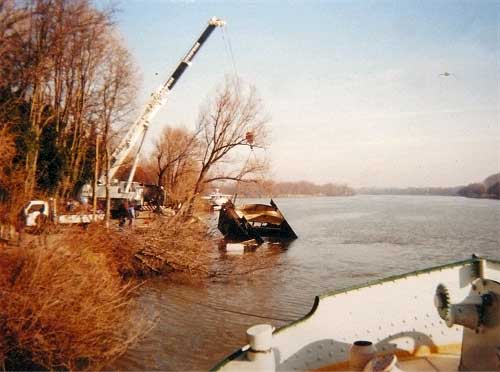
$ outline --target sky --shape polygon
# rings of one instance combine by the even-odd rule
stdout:
[[[308,180],[316,183],[341,182],[356,187],[456,186],[478,181],[500,170],[499,77],[500,48],[499,41],[499,21],[500,1],[459,0],[339,1],[203,1],[123,0],[118,6],[120,10],[116,17],[119,29],[137,65],[142,81],[138,94],[138,107],[144,104],[151,93],[164,82],[204,29],[209,19],[216,16],[228,22],[224,30],[216,29],[172,91],[167,102],[152,123],[147,140],[149,149],[165,125],[182,125],[194,129],[200,107],[227,75],[238,75],[244,82],[255,86],[270,118],[270,146],[262,155],[271,159],[273,179],[280,181]]]

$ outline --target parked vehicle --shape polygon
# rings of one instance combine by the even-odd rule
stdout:
[[[54,198],[48,201],[42,200],[33,200],[29,201],[22,211],[22,217],[24,226],[30,228],[38,227],[42,224],[49,222],[56,224],[61,224],[65,225],[74,224],[88,224],[95,221],[102,221],[104,218],[104,213],[99,213],[93,214],[86,211],[77,211],[71,210],[63,214],[58,214],[56,204]]]

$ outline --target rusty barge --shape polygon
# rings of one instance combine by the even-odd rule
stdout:
[[[248,204],[237,207],[230,201],[222,205],[219,216],[218,224],[218,228],[225,238],[231,240],[249,240],[254,239],[259,244],[263,243],[265,237],[282,240],[292,240],[297,239],[297,235],[287,221],[273,200],[271,198],[270,205],[262,204]]]

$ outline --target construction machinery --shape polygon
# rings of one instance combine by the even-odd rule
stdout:
[[[100,177],[97,188],[95,191],[97,198],[102,199],[106,197],[106,184],[109,183],[109,190],[111,201],[129,200],[136,206],[142,206],[143,202],[144,187],[139,183],[133,181],[139,158],[151,121],[162,107],[165,105],[168,95],[201,48],[216,27],[221,27],[226,23],[215,17],[209,20],[208,25],[163,85],[160,86],[150,97],[137,119],[132,125],[121,140],[111,155],[109,172]],[[117,172],[131,154],[138,144],[135,154],[132,156],[133,162],[127,181],[119,181],[114,179]],[[93,187],[87,184],[82,189],[80,194],[82,198],[92,198],[94,192]],[[112,202],[112,210],[113,204],[117,204]]]

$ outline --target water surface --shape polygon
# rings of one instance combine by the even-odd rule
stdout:
[[[419,269],[469,258],[473,253],[500,260],[500,201],[492,200],[429,196],[360,196],[351,197],[274,199],[300,238],[285,248],[268,245],[258,248],[271,254],[265,258],[268,268],[227,280],[211,282],[202,287],[174,284],[163,278],[156,278],[141,289],[140,298],[142,310],[145,314],[158,313],[158,325],[141,343],[117,363],[116,368],[131,370],[207,370],[222,358],[245,343],[245,331],[251,324],[266,323],[281,326],[304,315],[310,310],[315,296],[325,292]],[[226,264],[238,266],[246,263],[243,256],[226,256],[215,251]]]

